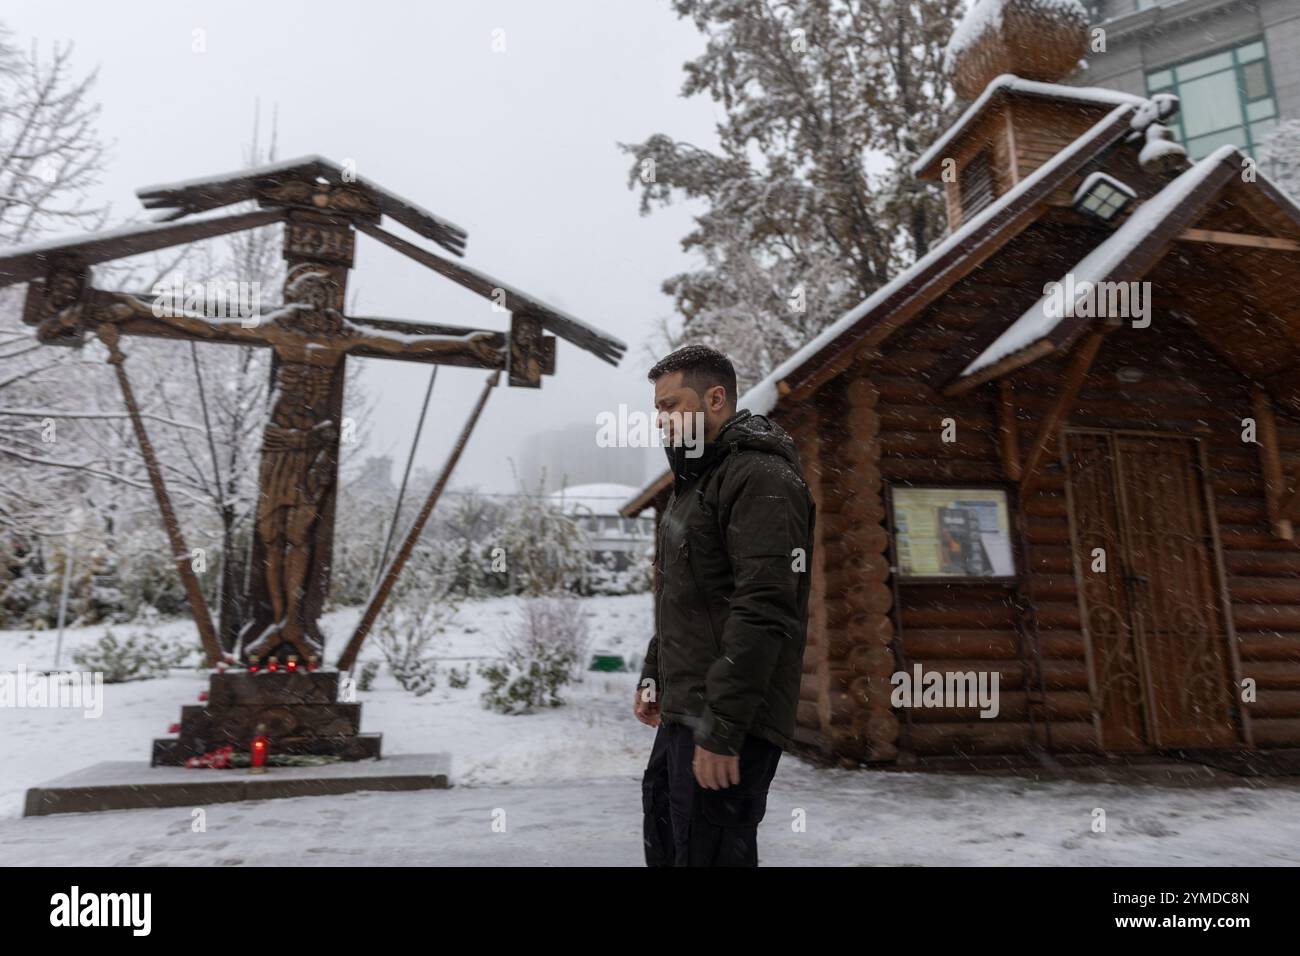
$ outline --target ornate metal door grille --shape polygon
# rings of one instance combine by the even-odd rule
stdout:
[[[1108,751],[1143,751],[1155,748],[1229,746],[1240,739],[1234,715],[1222,585],[1197,440],[1156,433],[1067,429],[1063,440],[1073,549],[1098,736],[1101,746]]]

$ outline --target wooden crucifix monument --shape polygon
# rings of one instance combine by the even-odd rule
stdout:
[[[124,337],[147,336],[272,348],[270,412],[263,433],[246,618],[239,627],[239,658],[246,664],[295,659],[313,671],[326,650],[318,621],[329,587],[346,356],[353,355],[505,371],[509,385],[536,388],[555,368],[555,334],[615,365],[626,349],[624,343],[500,281],[390,233],[379,225],[385,215],[458,257],[463,253],[466,231],[320,157],[307,157],[219,177],[138,191],[145,207],[164,212],[161,222],[0,252],[0,285],[29,282],[24,318],[43,343],[77,346],[91,333],[103,342],[116,369],[210,666],[215,666],[222,653],[125,370]],[[282,303],[251,317],[215,318],[145,294],[94,289],[90,269],[98,263],[274,223],[284,224],[283,254],[287,267]],[[511,316],[509,332],[345,315],[343,302],[359,230],[491,301]],[[237,203],[256,202],[258,210],[202,219],[185,217]],[[354,636],[341,664],[350,669],[363,630]],[[395,577],[408,550],[404,549],[388,577]],[[372,621],[383,594],[366,615]]]

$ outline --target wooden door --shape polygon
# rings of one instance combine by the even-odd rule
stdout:
[[[1064,438],[1072,540],[1099,741],[1107,751],[1141,751],[1166,748],[1230,746],[1240,740],[1232,696],[1231,664],[1217,544],[1200,465],[1200,449],[1196,439],[1153,433],[1068,429]]]

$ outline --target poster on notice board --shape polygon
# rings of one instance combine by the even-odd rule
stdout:
[[[1006,491],[997,489],[945,488],[911,488],[895,486],[892,490],[894,526],[898,570],[901,577],[932,578],[936,577],[991,578],[1011,577],[1015,574]]]

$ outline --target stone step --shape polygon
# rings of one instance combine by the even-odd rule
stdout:
[[[245,769],[192,769],[181,767],[159,767],[136,761],[103,762],[27,790],[24,817],[58,813],[189,806],[251,800],[332,795],[364,791],[408,791],[450,788],[450,755],[446,753],[396,755],[380,760],[364,760],[313,767],[273,767],[261,774],[251,774]]]
[[[228,670],[210,675],[208,703],[215,707],[280,703],[334,703],[338,699],[339,676],[337,671],[256,672],[252,673],[245,670]]]
[[[302,755],[334,755],[345,761],[355,761],[381,758],[381,733],[366,734],[269,738],[269,749],[271,753]],[[223,746],[220,742],[209,745],[204,741],[174,737],[170,738],[156,738],[153,742],[151,766],[183,766],[189,757],[202,755]],[[231,743],[238,752],[248,753],[247,743]]]
[[[264,724],[267,736],[273,738],[297,736],[332,736],[355,735],[360,729],[361,705],[357,703],[277,704],[244,705],[232,707],[214,707],[210,704],[183,705],[180,724],[181,738],[200,738],[220,744],[230,743],[246,749],[259,724]]]

